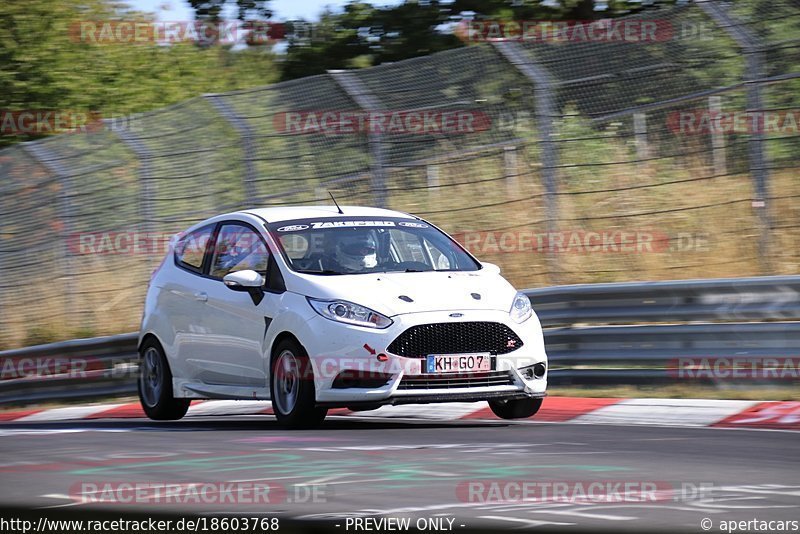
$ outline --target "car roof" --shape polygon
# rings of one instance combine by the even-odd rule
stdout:
[[[341,206],[343,214],[340,214],[335,206],[326,206],[276,207],[251,209],[240,212],[255,215],[271,223],[299,219],[322,217],[327,218],[350,217],[389,217],[415,219],[414,217],[406,213],[380,208],[349,206]]]

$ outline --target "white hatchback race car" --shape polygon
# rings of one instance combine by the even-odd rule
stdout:
[[[193,399],[270,399],[276,418],[286,426],[300,428],[318,425],[332,406],[364,411],[386,405],[486,400],[495,414],[505,419],[530,417],[538,411],[546,390],[547,363],[541,327],[528,298],[513,288],[492,264],[481,264],[453,239],[430,223],[411,215],[383,209],[355,207],[295,207],[246,210],[212,217],[183,232],[150,281],[139,336],[140,365],[139,394],[145,413],[154,420],[181,419]]]

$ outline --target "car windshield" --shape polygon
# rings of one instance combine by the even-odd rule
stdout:
[[[379,272],[475,271],[481,266],[460,246],[447,235],[423,221],[403,218],[374,218],[342,217],[333,219],[301,219],[276,223],[268,225],[270,231],[282,248],[282,253],[290,267],[297,272],[324,275],[359,274]]]

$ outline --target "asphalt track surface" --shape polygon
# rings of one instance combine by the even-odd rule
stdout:
[[[321,428],[307,431],[283,431],[270,415],[197,418],[175,422],[154,422],[142,419],[77,421],[54,423],[8,423],[0,426],[0,505],[51,511],[181,512],[230,517],[252,515],[326,521],[334,531],[355,532],[346,526],[346,518],[369,517],[420,518],[452,519],[452,531],[476,529],[605,529],[636,531],[660,530],[701,532],[700,523],[706,517],[714,523],[711,532],[718,532],[721,520],[800,520],[800,433],[696,428],[626,426],[465,420],[440,422],[329,417]],[[265,482],[285,492],[271,504],[243,502],[214,504],[138,502],[134,504],[95,503],[75,498],[86,487],[83,483],[124,482],[158,483]],[[480,502],[481,496],[465,497],[465,484],[477,481],[568,481],[573,489],[593,481],[655,482],[660,490],[666,486],[680,489],[653,502],[540,502]]]

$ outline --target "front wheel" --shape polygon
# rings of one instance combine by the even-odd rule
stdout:
[[[145,414],[152,420],[175,420],[180,419],[187,413],[190,403],[190,399],[173,397],[172,376],[166,357],[163,350],[157,341],[150,339],[143,344],[140,350],[140,369],[138,383],[138,389],[140,401]]]
[[[527,418],[536,414],[542,405],[543,398],[523,398],[525,399],[505,400],[489,400],[489,406],[493,413],[498,417],[504,419],[514,419]]]
[[[316,407],[313,371],[306,351],[295,341],[288,339],[278,344],[273,354],[271,371],[271,395],[273,411],[279,423],[289,428],[297,429],[318,427],[327,415],[327,409]]]

